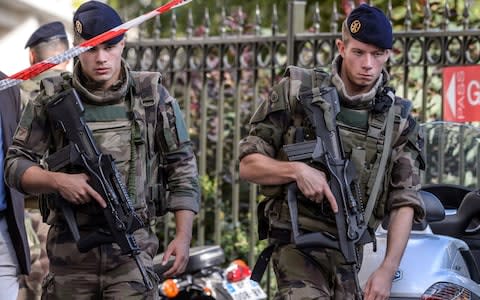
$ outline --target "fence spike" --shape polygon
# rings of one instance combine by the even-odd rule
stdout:
[[[204,37],[208,37],[209,35],[211,22],[210,19],[209,11],[208,7],[205,7],[204,20],[204,29],[205,29],[204,33]]]
[[[238,31],[238,35],[242,35],[244,30],[245,22],[245,20],[246,18],[244,13],[241,4],[238,8]]]
[[[144,28],[145,24],[140,24],[138,27],[138,34],[137,38],[140,43],[143,39],[144,35]],[[145,13],[145,9],[143,8],[141,9],[140,10],[140,14],[144,14]]]
[[[412,17],[411,2],[412,1],[408,0],[406,2],[406,12],[404,24],[406,32],[411,30]]]
[[[470,11],[471,1],[469,0],[465,0],[464,4],[463,17],[463,28],[466,29],[464,30],[469,29],[469,23]]]
[[[255,35],[261,35],[261,16],[259,4],[257,2],[255,10]]]
[[[154,27],[153,31],[154,37],[156,40],[160,39],[161,33],[161,24],[160,15],[159,15],[155,17],[154,23]]]
[[[393,25],[393,20],[392,11],[393,9],[392,4],[392,0],[388,0],[387,5],[387,17],[390,22],[390,25],[394,26]]]
[[[337,7],[337,4],[335,0],[333,3],[332,13],[331,22],[330,29],[331,27],[331,32],[338,32],[338,27],[339,15]]]
[[[449,5],[447,0],[445,0],[444,10],[442,24],[441,22],[441,27],[445,32],[448,28],[449,22],[449,20],[451,16]]]
[[[275,36],[278,32],[278,18],[277,5],[275,2],[273,6],[272,19],[272,36]]]
[[[221,16],[220,31],[221,37],[225,37],[226,36],[227,26],[227,22],[226,9],[224,5],[222,5],[221,12]]]
[[[430,1],[429,0],[425,0],[424,11],[424,28],[425,30],[429,30],[431,23],[432,18],[432,14],[430,5]]]
[[[177,20],[175,11],[172,12],[171,21],[171,37],[173,40],[176,36],[177,30]]]
[[[191,7],[188,8],[187,19],[187,26],[186,30],[187,34],[187,37],[190,38],[193,36],[193,27],[194,29],[193,15]]]
[[[315,5],[315,9],[313,17],[313,25],[315,34],[320,32],[320,11],[318,2],[316,2]]]

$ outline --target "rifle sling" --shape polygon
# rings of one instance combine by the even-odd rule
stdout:
[[[393,92],[389,91],[387,95],[389,96],[392,101],[386,120],[385,138],[377,175],[364,211],[364,216],[366,221],[369,222],[371,216],[377,199],[380,191],[380,186],[384,179],[386,165],[390,152],[391,145],[393,136],[393,129],[394,125],[395,113],[394,97]]]
[[[277,245],[275,243],[271,243],[265,248],[262,251],[259,255],[255,264],[252,271],[250,279],[259,283],[260,283],[262,277],[267,267],[274,250]]]
[[[270,228],[268,235],[270,239],[270,242],[268,246],[262,250],[258,257],[252,270],[250,279],[259,283],[260,283],[262,277],[268,265],[272,255],[276,247],[290,243],[290,239],[291,231],[289,230],[273,228]]]

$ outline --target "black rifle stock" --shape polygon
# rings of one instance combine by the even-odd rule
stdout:
[[[53,126],[61,130],[68,141],[68,145],[47,157],[46,161],[50,170],[58,171],[67,166],[79,168],[89,176],[89,183],[102,197],[108,205],[102,211],[108,226],[108,231],[99,229],[88,235],[81,238],[71,204],[56,194],[55,205],[61,209],[70,230],[80,252],[85,252],[102,244],[115,242],[119,245],[122,255],[128,254],[135,259],[147,288],[152,289],[153,285],[146,272],[145,268],[138,257],[140,250],[132,233],[145,225],[135,212],[129,195],[111,155],[104,155],[98,150],[92,134],[83,117],[84,108],[75,90],[71,89],[61,93],[53,100],[47,104],[46,111],[49,119]]]
[[[320,95],[323,99],[313,105],[311,93],[304,97],[300,96],[300,101],[308,116],[315,128],[317,139],[288,145],[283,148],[290,161],[309,160],[319,163],[327,168],[330,178],[329,185],[338,205],[338,211],[335,215],[335,220],[338,236],[336,237],[328,233],[318,232],[301,234],[298,225],[298,210],[297,197],[298,189],[296,183],[291,183],[288,188],[287,197],[292,225],[293,241],[299,247],[320,247],[337,249],[341,251],[347,264],[352,264],[356,279],[357,287],[357,297],[361,299],[361,291],[358,283],[357,272],[358,261],[357,244],[367,231],[367,223],[364,218],[362,206],[357,196],[353,196],[352,188],[354,184],[355,169],[353,164],[345,157],[342,146],[341,139],[336,122],[336,117],[340,110],[338,95],[334,88],[325,88],[320,91]],[[323,114],[325,109],[327,113]]]

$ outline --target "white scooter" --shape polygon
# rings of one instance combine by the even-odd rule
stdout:
[[[426,207],[426,220],[422,223],[413,225],[410,237],[400,265],[394,277],[390,299],[400,300],[421,299],[428,300],[480,299],[480,274],[478,266],[480,265],[480,191],[472,191],[462,186],[446,184],[433,184],[424,186],[421,191]],[[380,264],[385,254],[386,248],[386,221],[376,231],[377,241],[377,250],[373,252],[373,244],[365,245],[362,267],[359,273],[360,285],[364,286],[369,276]]]

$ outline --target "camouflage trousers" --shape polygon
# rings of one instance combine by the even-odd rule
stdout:
[[[351,300],[355,299],[356,286],[351,265],[346,265],[342,263],[344,260],[342,254],[338,251],[330,249],[325,249],[313,250],[305,249],[299,250],[290,244],[277,247],[274,251],[272,257],[272,262],[276,277],[278,287],[278,291],[275,296],[274,300],[311,300],[315,299],[342,300]]]
[[[28,276],[24,275],[19,277],[19,292],[17,300],[33,300],[40,299],[42,290],[42,282],[48,273],[49,263],[46,251],[46,243],[48,231],[50,226],[42,221],[42,217],[38,209],[27,209],[25,212],[25,224],[31,257],[31,271]]]
[[[153,290],[148,291],[144,283],[142,276],[134,259],[127,255],[121,255],[120,249],[116,243],[110,244],[104,244],[85,253],[80,253],[67,226],[63,225],[53,225],[49,231],[47,243],[47,250],[50,261],[50,272],[43,282],[43,288],[42,299],[90,299],[158,299],[158,278],[153,271],[153,258],[158,249],[158,240],[155,234],[147,229],[139,229],[134,234],[137,244],[142,250],[139,256],[154,286]],[[80,230],[80,236],[88,235],[88,231]]]

